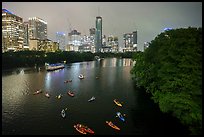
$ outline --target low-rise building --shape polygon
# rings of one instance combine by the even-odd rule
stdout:
[[[31,39],[29,41],[30,45],[29,43],[29,50],[43,51],[50,52],[54,52],[59,50],[59,43],[55,42],[54,42],[48,39],[46,40]]]

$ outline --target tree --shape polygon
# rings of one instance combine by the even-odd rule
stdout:
[[[137,85],[145,87],[147,92],[150,92],[155,103],[158,103],[161,111],[166,113],[170,113],[174,116],[178,118],[183,124],[188,125],[190,130],[191,130],[192,134],[202,134],[202,28],[188,28],[186,29],[182,28],[180,29],[166,31],[158,35],[155,39],[151,41],[149,48],[146,49],[142,55],[135,56],[136,63],[131,72],[132,73]]]

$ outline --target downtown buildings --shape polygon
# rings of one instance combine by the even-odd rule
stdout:
[[[34,18],[29,18],[29,39],[47,40],[45,39],[47,39],[47,22],[42,19],[38,17],[32,17]]]
[[[124,44],[125,48],[123,48],[123,52],[128,52],[126,51],[130,52],[137,51],[137,31],[133,31],[132,33],[125,33],[123,36]]]
[[[6,9],[2,9],[2,52],[13,51],[29,50],[46,51],[50,52],[51,51],[55,51],[59,48],[57,43],[47,39],[47,22],[37,17],[29,18],[29,21],[23,22],[23,18],[20,17],[12,13]]]
[[[98,52],[119,52],[119,40],[118,36],[108,35],[107,36],[103,34],[102,17],[98,15],[95,20],[95,28],[89,28],[89,35],[82,35],[77,29],[69,31],[67,37],[64,33],[58,32],[56,34],[56,41],[49,40],[47,34],[48,30],[47,26],[47,22],[42,19],[38,17],[33,17],[26,21],[22,21],[24,19],[12,13],[5,9],[2,9],[2,53],[10,50],[14,51],[25,50],[49,51],[53,52],[57,50],[68,51],[91,52],[93,53]],[[124,34],[124,43],[125,47],[123,50],[124,52],[129,51],[137,51],[137,30],[132,33],[128,33]],[[65,38],[68,38],[68,41],[66,42]]]
[[[2,52],[5,52],[10,50],[15,51],[23,50],[23,42],[24,38],[23,25],[23,19],[20,17],[16,15],[5,9],[2,9]]]
[[[38,17],[31,17],[33,18],[29,18],[28,32],[29,36],[29,50],[43,51],[50,52],[54,52],[59,49],[59,43],[51,41],[52,40],[47,39],[47,22],[42,19]]]
[[[62,32],[57,32],[56,35],[56,42],[59,43],[59,49],[63,51],[65,51],[66,41],[66,34]]]
[[[96,52],[100,52],[102,47],[102,17],[98,16],[96,18],[96,27],[95,38],[95,42]]]

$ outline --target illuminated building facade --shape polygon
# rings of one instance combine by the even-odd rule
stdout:
[[[56,40],[59,44],[59,49],[65,51],[65,42],[66,34],[62,32],[57,32],[56,35]]]
[[[47,39],[47,22],[37,17],[32,17],[34,18],[29,18],[29,39],[47,40],[45,39]]]
[[[107,44],[108,42],[107,46],[110,47],[111,47],[111,52],[118,52],[119,50],[119,46],[118,37],[111,35],[108,37]]]
[[[90,42],[91,48],[91,52],[94,53],[96,52],[95,45],[95,37],[96,29],[95,28],[91,28],[89,29],[90,35]]]
[[[91,37],[86,35],[85,34],[82,38],[81,36],[81,46],[79,46],[79,52],[92,52],[91,47],[92,49],[92,44],[93,44],[91,40]]]
[[[149,46],[149,42],[144,42],[144,50],[148,48]]]
[[[96,27],[95,40],[96,52],[100,52],[100,51],[102,47],[102,17],[98,16],[97,18],[96,16]]]
[[[72,30],[68,35],[68,45],[72,45],[74,47],[74,51],[78,51],[79,47],[80,45],[81,47],[81,33],[76,30]]]
[[[79,46],[79,51],[82,52],[90,52],[95,53],[96,49],[95,51],[95,37],[96,29],[94,28],[90,28],[89,31],[89,36],[85,35],[82,37],[81,38],[81,46]]]
[[[119,50],[119,48],[118,37],[111,35],[109,36],[108,36],[106,41],[107,41],[105,45],[105,46],[102,47],[102,52],[118,52]]]
[[[10,50],[14,51],[18,51],[23,49],[23,19],[20,17],[12,13],[6,9],[2,9],[2,52],[5,52]]]
[[[106,35],[103,35],[102,38],[102,47],[105,47],[106,45]]]
[[[123,35],[124,42],[125,48],[124,47],[123,52],[130,51],[130,52],[135,51],[137,51],[137,31],[135,31],[131,33],[127,33]]]
[[[23,38],[23,49],[25,50],[29,50],[29,31],[28,33],[29,28],[27,27],[29,27],[29,23],[28,22],[24,22],[23,25],[24,38],[23,36],[24,40]]]
[[[59,50],[59,44],[58,42],[54,42],[48,39],[44,40],[32,39],[30,39],[29,44],[29,50],[40,51],[50,52],[54,52]]]

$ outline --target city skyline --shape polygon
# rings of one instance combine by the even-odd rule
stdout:
[[[187,27],[202,27],[202,2],[57,2],[2,2],[2,7],[17,15],[18,16],[22,17],[24,22],[29,20],[27,18],[33,17],[37,17],[41,18],[47,22],[48,39],[55,40],[55,36],[56,32],[65,32],[66,34],[70,33],[70,27],[79,31],[83,35],[89,35],[89,28],[95,28],[95,19],[97,16],[101,16],[103,21],[103,28],[102,26],[103,35],[113,35],[118,36],[119,40],[119,44],[120,48],[124,48],[123,39],[123,34],[130,33],[134,31],[138,31],[138,50],[143,50],[144,42],[150,42],[159,34],[166,28],[174,28],[172,29]]]

